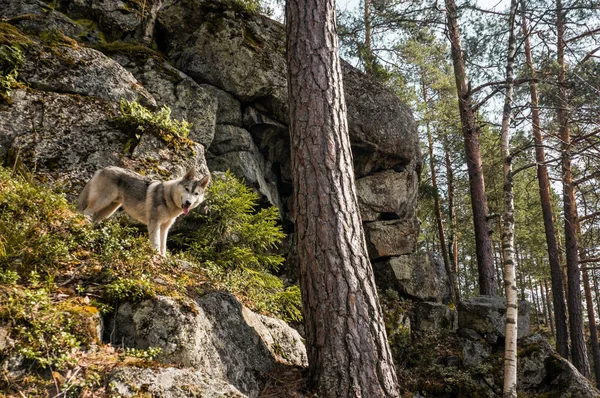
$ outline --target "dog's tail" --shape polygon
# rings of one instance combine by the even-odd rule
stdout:
[[[90,189],[91,183],[91,179],[85,186],[78,198],[77,205],[77,211],[81,213],[83,213],[87,207],[88,203],[88,197]]]

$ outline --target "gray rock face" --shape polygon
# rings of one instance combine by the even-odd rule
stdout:
[[[418,221],[415,219],[404,219],[406,220],[377,221],[364,224],[364,229],[369,255],[372,261],[382,257],[396,256],[413,253],[416,251],[418,233],[419,229]]]
[[[418,176],[415,170],[410,169],[406,169],[402,172],[396,172],[393,170],[387,170],[360,178],[356,180],[356,187],[359,206],[363,222],[380,220],[383,214],[392,214],[399,218],[411,218],[415,217],[418,187]]]
[[[96,98],[21,90],[14,90],[12,94],[13,104],[9,107],[0,109],[0,143],[3,153],[9,149],[28,165],[36,168],[36,172],[50,181],[60,182],[66,190],[80,190],[96,169],[111,165],[120,164],[120,159],[124,151],[124,144],[129,138],[112,124],[112,119],[118,115],[118,104]]]
[[[246,396],[233,386],[222,380],[213,378],[204,372],[187,369],[181,369],[170,367],[156,369],[125,367],[114,370],[109,377],[109,392],[115,396],[126,398],[139,396],[140,391],[145,390],[154,397],[169,398],[186,398],[190,397],[217,398],[227,397],[236,398],[246,398]]]
[[[114,54],[113,58],[136,77],[156,100],[157,107],[168,106],[171,110],[171,117],[178,120],[184,120],[192,124],[188,138],[201,144],[206,148],[210,146],[214,137],[218,102],[211,91],[205,88],[209,85],[200,86],[188,76],[173,67],[165,60],[145,54],[137,54],[137,56],[131,56],[123,54]]]
[[[431,330],[429,331],[450,330],[456,330],[456,311],[452,310],[448,305],[432,302],[418,302],[414,304],[414,320],[410,322],[414,330],[422,331]]]
[[[591,398],[600,396],[600,391],[594,388],[588,380],[578,372],[574,366],[555,352],[547,341],[537,334],[523,340],[520,344],[518,363],[518,389],[533,395],[542,395],[551,397]]]
[[[473,340],[466,339],[462,341],[462,350],[463,362],[464,366],[469,367],[476,366],[480,364],[486,358],[490,356],[492,351],[492,347],[480,340],[473,341]]]
[[[25,61],[19,71],[19,77],[33,87],[40,90],[97,97],[111,101],[119,102],[122,98],[132,101],[138,100],[146,106],[156,107],[156,102],[152,96],[131,74],[115,61],[96,50],[90,48],[61,46],[51,48],[38,46],[29,46],[25,56]]]
[[[506,305],[506,301],[505,297],[480,296],[463,300],[458,304],[458,312],[459,328],[469,328],[483,336],[492,335],[505,339]],[[519,301],[518,328],[518,339],[522,338],[528,335],[530,331],[529,303],[525,301]]]
[[[226,92],[208,84],[202,84],[201,87],[208,91],[213,98],[216,98],[218,105],[216,119],[217,124],[240,126],[242,125],[242,116],[241,103],[230,94]]]
[[[449,284],[448,277],[441,259],[433,253],[414,253],[390,258],[376,267],[380,272],[385,272],[384,267],[390,269],[389,277],[393,278],[391,285],[397,288],[399,292],[416,300],[448,303],[450,299]]]
[[[126,346],[139,348],[160,347],[163,351],[158,359],[171,363],[177,363],[186,367],[202,371],[213,378],[224,380],[248,396],[257,396],[260,388],[260,375],[269,371],[274,365],[276,360],[299,366],[307,366],[306,353],[298,333],[282,322],[255,314],[245,308],[230,294],[222,293],[211,293],[195,302],[179,303],[170,298],[162,297],[145,301],[137,305],[125,304],[118,308],[115,321],[117,327],[114,333],[115,341],[123,342]]]

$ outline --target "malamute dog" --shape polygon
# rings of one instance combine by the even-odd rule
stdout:
[[[141,175],[129,170],[111,166],[97,171],[92,178],[85,186],[78,199],[78,211],[91,218],[93,222],[99,222],[109,217],[121,206],[131,216],[147,225],[151,244],[162,256],[166,256],[166,242],[168,230],[179,215],[188,214],[190,210],[198,206],[204,199],[205,190],[210,180],[210,174],[197,181],[194,169],[190,169],[183,178],[162,182],[150,180]]]

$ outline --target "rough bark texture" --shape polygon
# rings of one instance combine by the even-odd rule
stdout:
[[[339,59],[333,0],[289,0],[286,11],[287,25],[288,85],[290,101],[290,128],[295,207],[295,222],[298,258],[300,266],[300,284],[302,289],[309,364],[309,388],[321,397],[399,397],[395,372],[376,292],[374,277],[368,257],[356,197]]]
[[[565,253],[567,269],[567,280],[568,284],[567,303],[569,314],[569,328],[571,340],[571,356],[573,364],[585,377],[589,377],[590,372],[585,341],[583,333],[583,322],[581,288],[581,280],[579,268],[579,261],[578,244],[576,232],[576,204],[571,165],[571,142],[567,108],[566,73],[564,58],[565,44],[565,17],[561,0],[556,0],[557,18],[556,22],[557,30],[557,59],[559,67],[558,80],[560,104],[557,111],[557,116],[559,127],[559,134],[562,141],[562,172],[565,243]]]
[[[556,337],[556,349],[561,356],[568,359],[569,355],[567,319],[566,307],[564,296],[563,281],[559,258],[559,253],[552,211],[550,192],[550,183],[546,163],[539,113],[537,84],[531,81],[530,89],[532,120],[538,181],[545,231],[551,276],[552,297],[555,315]],[[527,65],[531,74],[535,78],[535,71],[533,67],[533,60],[529,38],[529,31],[523,11],[522,25],[523,35],[525,39],[525,51]],[[525,11],[525,3],[521,0],[521,7]]]
[[[508,398],[517,398],[517,337],[518,303],[515,266],[514,231],[514,204],[512,158],[510,151],[510,122],[512,110],[512,99],[514,75],[514,62],[516,50],[515,27],[515,19],[518,0],[512,0],[509,17],[509,30],[508,51],[506,69],[506,88],[501,130],[501,150],[503,161],[503,172],[504,176],[503,193],[504,204],[502,244],[504,264],[504,277],[506,300],[506,331],[504,367],[504,378],[503,397]]]
[[[491,236],[492,232],[488,222],[488,209],[479,144],[477,127],[467,80],[458,24],[458,17],[454,0],[445,0],[447,15],[448,34],[450,38],[452,55],[458,95],[458,100],[464,139],[465,152],[469,178],[471,202],[472,206],[479,280],[479,292],[483,295],[497,295],[497,284],[494,269]]]

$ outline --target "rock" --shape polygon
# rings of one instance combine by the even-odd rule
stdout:
[[[223,1],[207,1],[199,0],[176,2],[167,5],[159,12],[159,21],[165,35],[166,51],[174,62],[176,67],[200,82],[207,83],[227,92],[246,103],[256,102],[263,103],[279,120],[288,121],[287,100],[287,84],[284,33],[284,26],[261,15],[252,16],[223,12],[232,6]]]
[[[462,350],[463,365],[467,367],[471,367],[478,366],[483,360],[491,355],[492,350],[491,346],[480,340],[474,341],[466,339],[461,340]]]
[[[458,334],[462,337],[469,340],[474,341],[478,341],[482,340],[482,336],[472,329],[466,328],[462,328],[458,330]]]
[[[261,383],[260,376],[270,370],[278,359],[297,366],[306,366],[306,353],[298,333],[283,323],[266,319],[244,308],[232,295],[222,292],[208,294],[196,301],[178,301],[165,297],[160,297],[133,305],[128,303],[120,306],[117,311],[115,320],[114,341],[122,342],[125,346],[138,348],[159,347],[163,350],[158,359],[170,363],[177,363],[185,367],[205,372],[212,378],[224,380],[234,386],[244,394],[254,397],[258,395]]]
[[[86,29],[62,13],[53,9],[50,5],[39,0],[0,0],[0,17],[9,19],[10,23],[26,33],[37,35],[50,32],[60,32],[71,38],[80,37],[86,33]]]
[[[446,303],[450,302],[450,294],[448,277],[441,259],[433,253],[416,253],[389,258],[383,262],[379,262],[374,265],[374,269],[376,273],[376,279],[380,287],[387,282],[380,281],[386,277],[393,280],[388,282],[388,286],[392,286],[402,294],[417,300],[440,302]]]
[[[200,82],[206,82],[231,94],[244,103],[251,105],[286,125],[289,123],[285,52],[285,31],[284,26],[261,15],[251,15],[235,8],[233,3],[215,0],[177,1],[167,5],[159,13],[159,21],[164,34],[163,47],[177,67]],[[345,98],[347,103],[349,131],[353,152],[355,174],[359,177],[390,169],[400,172],[413,161],[415,172],[420,173],[421,163],[416,125],[408,107],[400,101],[396,95],[345,62],[342,62]]]
[[[212,155],[218,156],[230,152],[237,152],[241,151],[252,152],[254,148],[254,143],[252,137],[248,131],[240,127],[228,125],[217,125],[215,131],[215,138],[209,150]]]
[[[413,313],[414,319],[411,323],[413,330],[421,331],[432,330],[438,331],[443,330],[456,330],[456,311],[452,310],[448,305],[431,302],[418,302],[414,304]]]
[[[505,297],[493,296],[480,296],[463,300],[458,304],[458,312],[459,328],[469,328],[487,338],[488,335],[505,339],[506,301]],[[525,301],[519,301],[518,328],[518,339],[522,338],[528,335],[530,330],[529,309],[529,303]]]
[[[211,171],[218,171],[223,172],[229,170],[239,179],[243,179],[246,184],[254,189],[260,194],[262,203],[282,208],[276,184],[276,178],[268,168],[264,159],[254,144],[251,151],[242,151],[228,152],[218,156],[207,158],[207,164]]]
[[[372,261],[382,257],[398,256],[415,252],[417,247],[417,239],[419,231],[419,222],[415,219],[410,219],[406,220],[378,221],[363,224],[369,255]]]
[[[421,169],[421,158],[416,124],[409,108],[393,93],[346,62],[342,62],[344,89],[348,112],[348,120],[349,134],[351,139],[354,159],[354,170],[357,177],[368,175],[383,170],[393,169],[400,173],[412,161],[418,177]]]
[[[207,84],[201,84],[202,88],[209,92],[211,96],[217,100],[218,108],[217,107],[216,123],[219,124],[239,126],[242,126],[242,114],[240,102],[230,94],[211,85]]]
[[[183,149],[174,150],[170,145],[153,135],[148,134],[144,134],[132,152],[130,157],[121,161],[127,168],[134,170],[141,174],[149,176],[155,179],[166,180],[181,177],[185,174],[188,169],[193,168],[196,170],[198,176],[204,176],[210,173],[206,163],[204,148],[201,144],[195,144],[191,147]]]
[[[0,354],[1,356],[2,352],[14,346],[14,340],[10,338],[10,330],[8,327],[0,326]]]
[[[95,1],[97,0],[59,0],[58,4],[61,11],[65,13],[74,19],[92,19],[98,22],[101,29],[108,41],[120,39],[137,37],[142,40],[146,39],[147,33],[143,26],[149,24],[154,25],[154,21],[156,12],[155,3],[160,4],[161,0],[152,1],[148,0],[143,3],[135,1],[113,0]]]
[[[170,367],[153,369],[149,368],[127,367],[120,367],[110,373],[108,380],[109,392],[115,396],[126,398],[139,396],[140,390],[150,394],[154,397],[169,398],[186,398],[191,397],[214,398],[228,397],[235,398],[243,398],[248,397],[233,386],[222,380],[212,378],[204,372]]]
[[[547,341],[538,335],[533,335],[520,342],[518,357],[518,389],[534,396],[585,398],[600,397],[600,391],[594,388],[586,378],[580,374],[574,366],[555,352]]]
[[[141,103],[147,106],[156,107],[156,102],[152,96],[131,74],[115,61],[96,50],[90,48],[74,46],[56,46],[52,47],[28,46],[25,52],[25,60],[19,71],[19,78],[38,90],[98,97],[107,100],[118,102],[123,98],[132,101],[140,100]]]
[[[112,57],[135,76],[152,95],[155,99],[158,107],[168,106],[171,110],[171,118],[179,120],[184,120],[192,124],[187,138],[201,144],[206,148],[210,146],[214,137],[217,114],[217,100],[209,90],[199,85],[188,76],[174,68],[165,60],[151,53],[149,50],[130,53],[118,52],[112,54]]]
[[[80,190],[96,170],[107,166],[120,164],[120,158],[125,153],[124,144],[131,138],[113,125],[112,121],[118,114],[118,104],[96,98],[25,90],[14,90],[11,94],[12,106],[0,109],[0,142],[2,155],[9,150],[29,167],[36,170],[38,177],[58,183],[66,191]]]
[[[387,170],[360,178],[356,180],[356,187],[359,206],[363,222],[380,220],[383,216],[404,219],[415,217],[417,201],[418,181],[418,176],[415,170],[411,168],[407,168],[403,172],[399,173],[392,170]]]

